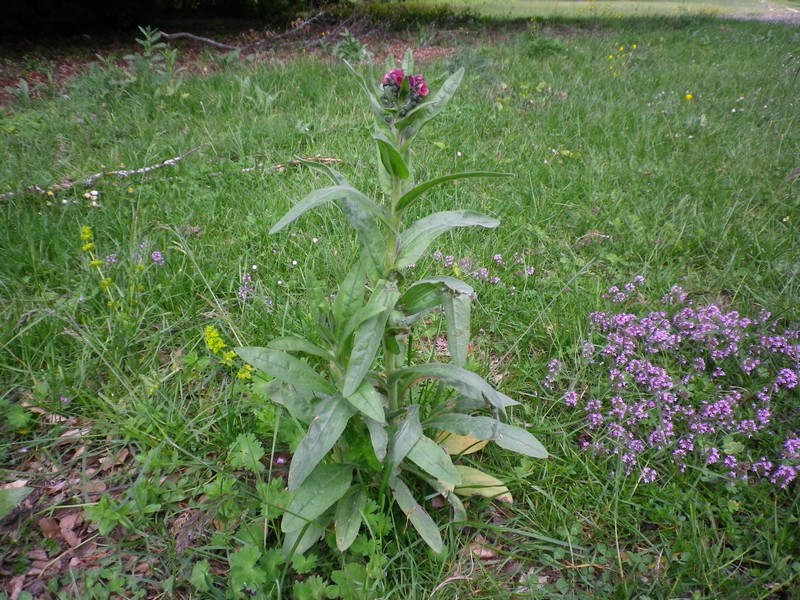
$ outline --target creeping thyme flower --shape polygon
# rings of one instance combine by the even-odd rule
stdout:
[[[165,262],[162,253],[158,251],[154,251],[151,255],[151,258],[154,263],[159,266],[163,266]]]
[[[218,355],[223,349],[227,347],[220,334],[214,326],[209,325],[205,327],[204,334],[206,344],[208,348],[213,354]]]

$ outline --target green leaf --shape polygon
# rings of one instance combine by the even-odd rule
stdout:
[[[543,446],[534,436],[524,429],[500,422],[498,435],[494,440],[497,445],[505,449],[534,458],[546,459],[549,455]]]
[[[388,317],[400,294],[395,283],[381,280],[376,286],[366,308],[379,307],[383,310],[374,317],[361,324],[355,332],[355,336],[345,376],[342,393],[346,397],[352,395],[361,385],[374,360],[376,354],[380,346]]]
[[[393,143],[382,131],[376,130],[372,135],[377,142],[380,161],[387,174],[392,178],[403,180],[408,179],[410,175],[410,170],[405,160],[395,147]]]
[[[288,477],[288,487],[291,492],[298,489],[339,439],[349,419],[357,411],[338,394],[320,401],[314,411],[314,417],[306,435],[301,442],[292,459]]]
[[[359,258],[365,269],[366,273],[371,281],[376,282],[384,277],[384,263],[387,252],[387,243],[379,225],[378,221],[372,213],[359,203],[345,199],[342,203],[343,210],[350,224],[356,232],[360,251]]]
[[[194,564],[189,582],[200,592],[210,592],[213,578],[210,570],[211,566],[208,560],[202,560]]]
[[[261,347],[238,347],[234,350],[243,360],[256,368],[265,372],[275,378],[297,387],[323,394],[331,394],[335,392],[335,388],[312,368],[293,356],[284,352]]]
[[[405,141],[409,141],[420,130],[422,126],[433,118],[443,110],[446,105],[453,97],[461,83],[465,70],[461,68],[448,78],[433,97],[424,101],[406,116],[397,122],[396,127],[401,131]]]
[[[318,465],[300,487],[296,488],[293,497],[286,509],[281,525],[281,529],[284,533],[302,529],[305,525],[318,517],[341,498],[347,491],[351,483],[353,469],[352,465],[335,463]]]
[[[373,112],[378,118],[378,122],[382,122],[390,113],[381,103],[376,95],[364,79],[362,75],[351,66],[349,62],[345,60],[346,65],[356,77],[359,84],[367,96],[371,108]]]
[[[479,470],[474,468],[462,465],[455,465],[462,479],[461,485],[455,488],[455,492],[462,496],[481,496],[495,499],[503,502],[512,503],[513,498],[507,487],[498,479]]]
[[[394,498],[398,505],[425,542],[432,548],[434,552],[439,553],[443,550],[443,543],[438,528],[432,519],[416,501],[408,487],[398,477],[391,477],[390,484]]]
[[[290,415],[303,423],[308,424],[313,417],[314,396],[300,393],[287,383],[277,380],[273,380],[268,382],[261,387],[261,391],[273,402],[286,408]]]
[[[429,312],[441,304],[441,285],[434,282],[426,281],[420,281],[411,285],[400,297],[397,303],[397,307],[407,315],[420,315]]]
[[[357,390],[345,399],[362,413],[366,416],[378,423],[386,423],[384,408],[384,398],[368,381],[364,380]]]
[[[344,569],[340,570],[334,570],[331,575],[331,579],[335,582],[338,594],[329,598],[341,598],[341,600],[371,600],[374,596],[368,588],[368,584],[369,580],[366,565],[351,562],[346,564]]]
[[[357,313],[363,308],[366,282],[366,275],[364,267],[361,261],[357,261],[348,273],[340,286],[337,294],[332,306],[332,309],[337,328],[337,336],[341,337],[345,324]]]
[[[304,165],[329,177],[336,185],[345,186],[349,185],[345,177],[338,171],[325,164],[311,160],[304,159],[301,157],[295,157],[296,161]]]
[[[402,63],[402,68],[406,74],[412,74],[414,70],[414,62],[412,49],[409,47],[405,51]]]
[[[338,502],[334,518],[334,523],[337,548],[342,552],[348,549],[355,539],[361,526],[362,520],[362,514],[365,507],[367,498],[364,489],[360,487],[351,487],[350,491],[343,497]]]
[[[365,417],[364,421],[368,428],[373,449],[378,460],[378,461],[383,462],[387,455],[388,443],[389,439],[386,425]]]
[[[422,429],[419,418],[419,405],[414,405],[408,406],[406,418],[403,421],[398,429],[392,437],[388,455],[391,463],[396,466],[400,464],[412,448],[422,436]]]
[[[496,228],[500,222],[496,219],[476,212],[460,210],[438,212],[418,220],[400,235],[397,254],[394,265],[395,269],[401,269],[416,263],[423,255],[434,240],[443,233],[457,227],[463,227],[478,226],[486,228]]]
[[[325,529],[330,521],[330,517],[322,517],[319,524],[309,523],[305,526],[285,533],[282,548],[283,556],[287,558],[303,554],[317,543],[325,533]]]
[[[321,348],[306,339],[294,336],[286,336],[271,340],[267,345],[269,349],[287,352],[300,352],[322,358],[326,360],[333,360],[334,357],[332,353]]]
[[[33,488],[23,487],[15,487],[0,490],[0,520],[4,519],[7,516],[20,504],[22,503],[29,494],[33,492]]]
[[[436,479],[446,484],[457,485],[461,484],[461,478],[447,453],[433,440],[423,435],[417,441],[407,454],[407,458]]]
[[[234,442],[230,445],[228,455],[228,463],[235,468],[243,468],[255,473],[259,473],[265,469],[264,464],[260,462],[265,453],[261,443],[252,432],[251,433],[239,434]]]
[[[247,546],[243,547],[230,555],[228,559],[230,569],[229,580],[229,584],[234,590],[239,591],[246,588],[251,589],[258,589],[266,583],[266,575],[264,571],[258,564],[262,554],[260,550],[254,546]]]
[[[451,364],[435,363],[428,363],[399,369],[390,375],[388,381],[388,385],[398,385],[399,393],[403,393],[418,381],[429,379],[436,379],[442,381],[469,399],[476,401],[484,401],[504,412],[507,407],[520,404],[512,399],[493,388],[478,375],[467,370]]]
[[[465,507],[454,491],[454,486],[442,482],[431,478],[425,478],[425,481],[448,501],[451,505],[453,509],[453,516],[451,520],[454,522],[463,522],[467,520],[467,515]]]
[[[486,172],[481,171],[465,172],[448,175],[440,177],[424,182],[418,184],[404,193],[399,200],[397,206],[397,211],[404,211],[416,200],[426,192],[436,186],[448,182],[460,179],[475,178],[485,178],[514,177],[511,173]]]
[[[450,413],[429,419],[424,423],[424,427],[438,429],[460,435],[469,435],[481,440],[493,440],[502,448],[534,458],[548,458],[548,452],[534,436],[524,429],[504,423],[487,416],[473,416],[455,413]]]
[[[462,368],[466,363],[470,337],[471,299],[469,295],[448,290],[442,293],[442,305],[445,313],[448,347],[451,357],[452,363]]]
[[[339,200],[350,200],[360,205],[391,229],[389,221],[381,208],[367,196],[353,187],[344,185],[337,185],[316,190],[312,192],[294,206],[270,229],[269,234],[272,235],[280,231],[307,212],[328,202]]]

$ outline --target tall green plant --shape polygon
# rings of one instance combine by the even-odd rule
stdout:
[[[471,286],[453,277],[429,277],[411,283],[399,272],[419,260],[438,236],[455,227],[497,228],[499,221],[489,216],[466,210],[436,212],[407,225],[403,220],[408,210],[430,189],[455,179],[508,176],[502,173],[466,172],[415,183],[410,146],[422,127],[442,111],[460,86],[463,69],[447,77],[432,93],[422,75],[413,75],[413,56],[408,50],[400,69],[391,62],[380,83],[372,86],[353,70],[366,94],[376,119],[373,135],[377,145],[379,179],[385,196],[380,203],[350,185],[342,174],[326,166],[310,162],[304,163],[332,179],[332,185],[310,193],[273,226],[269,234],[278,233],[305,213],[328,202],[339,202],[358,237],[360,256],[332,299],[309,275],[310,304],[316,326],[316,338],[278,337],[264,347],[241,347],[236,350],[245,361],[274,378],[265,386],[268,396],[307,426],[307,433],[293,455],[287,485],[293,495],[282,521],[286,553],[302,553],[313,545],[332,521],[338,548],[344,552],[358,535],[366,502],[371,496],[387,511],[394,501],[427,544],[438,553],[443,547],[439,529],[412,492],[422,482],[443,495],[453,508],[453,520],[463,520],[467,514],[458,496],[479,494],[510,499],[507,488],[498,480],[474,468],[454,464],[445,447],[461,455],[492,441],[501,447],[533,458],[546,458],[547,452],[531,433],[506,422],[506,410],[517,403],[465,368],[470,331]],[[410,341],[413,327],[425,316],[440,309],[444,315],[451,361],[414,364]]]

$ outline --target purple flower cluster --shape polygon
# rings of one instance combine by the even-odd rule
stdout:
[[[652,466],[664,463],[664,456],[682,472],[691,464],[700,464],[742,481],[757,475],[784,489],[800,475],[800,385],[800,328],[782,326],[764,311],[757,318],[748,318],[714,304],[695,305],[680,288],[674,288],[662,300],[663,309],[640,316],[626,312],[597,312],[590,315],[594,339],[584,341],[582,359],[602,382],[582,398],[572,390],[563,395],[565,405],[583,410],[586,430],[581,439],[581,448],[598,453],[618,455],[627,474],[636,474],[644,484],[657,480],[659,474]],[[639,277],[623,288],[612,287],[605,298],[619,304],[644,283]],[[557,383],[558,373],[552,361],[542,386],[552,391]]]
[[[509,260],[499,253],[494,254],[488,266],[476,266],[475,261],[469,257],[462,258],[458,260],[452,255],[445,255],[437,249],[432,255],[434,262],[439,263],[447,270],[454,270],[458,276],[467,276],[476,281],[484,281],[494,286],[507,289],[509,295],[514,295],[516,291],[516,286],[512,284],[535,275],[535,267],[526,264],[525,254],[514,253]]]
[[[250,273],[246,272],[242,275],[241,284],[237,293],[239,300],[243,303],[245,303],[254,295],[255,289]]]

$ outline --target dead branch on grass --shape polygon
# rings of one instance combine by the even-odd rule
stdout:
[[[111,176],[115,176],[119,178],[124,178],[136,175],[143,175],[162,168],[170,166],[175,166],[180,161],[204,148],[208,144],[203,144],[192,149],[180,155],[156,164],[136,169],[129,169],[108,171],[104,171],[92,174],[79,180],[69,179],[57,184],[44,188],[38,185],[32,185],[19,192],[7,192],[0,195],[0,201],[12,198],[20,195],[29,193],[50,194],[71,189],[76,186],[81,185],[85,187],[91,187],[95,182],[104,177]]]

